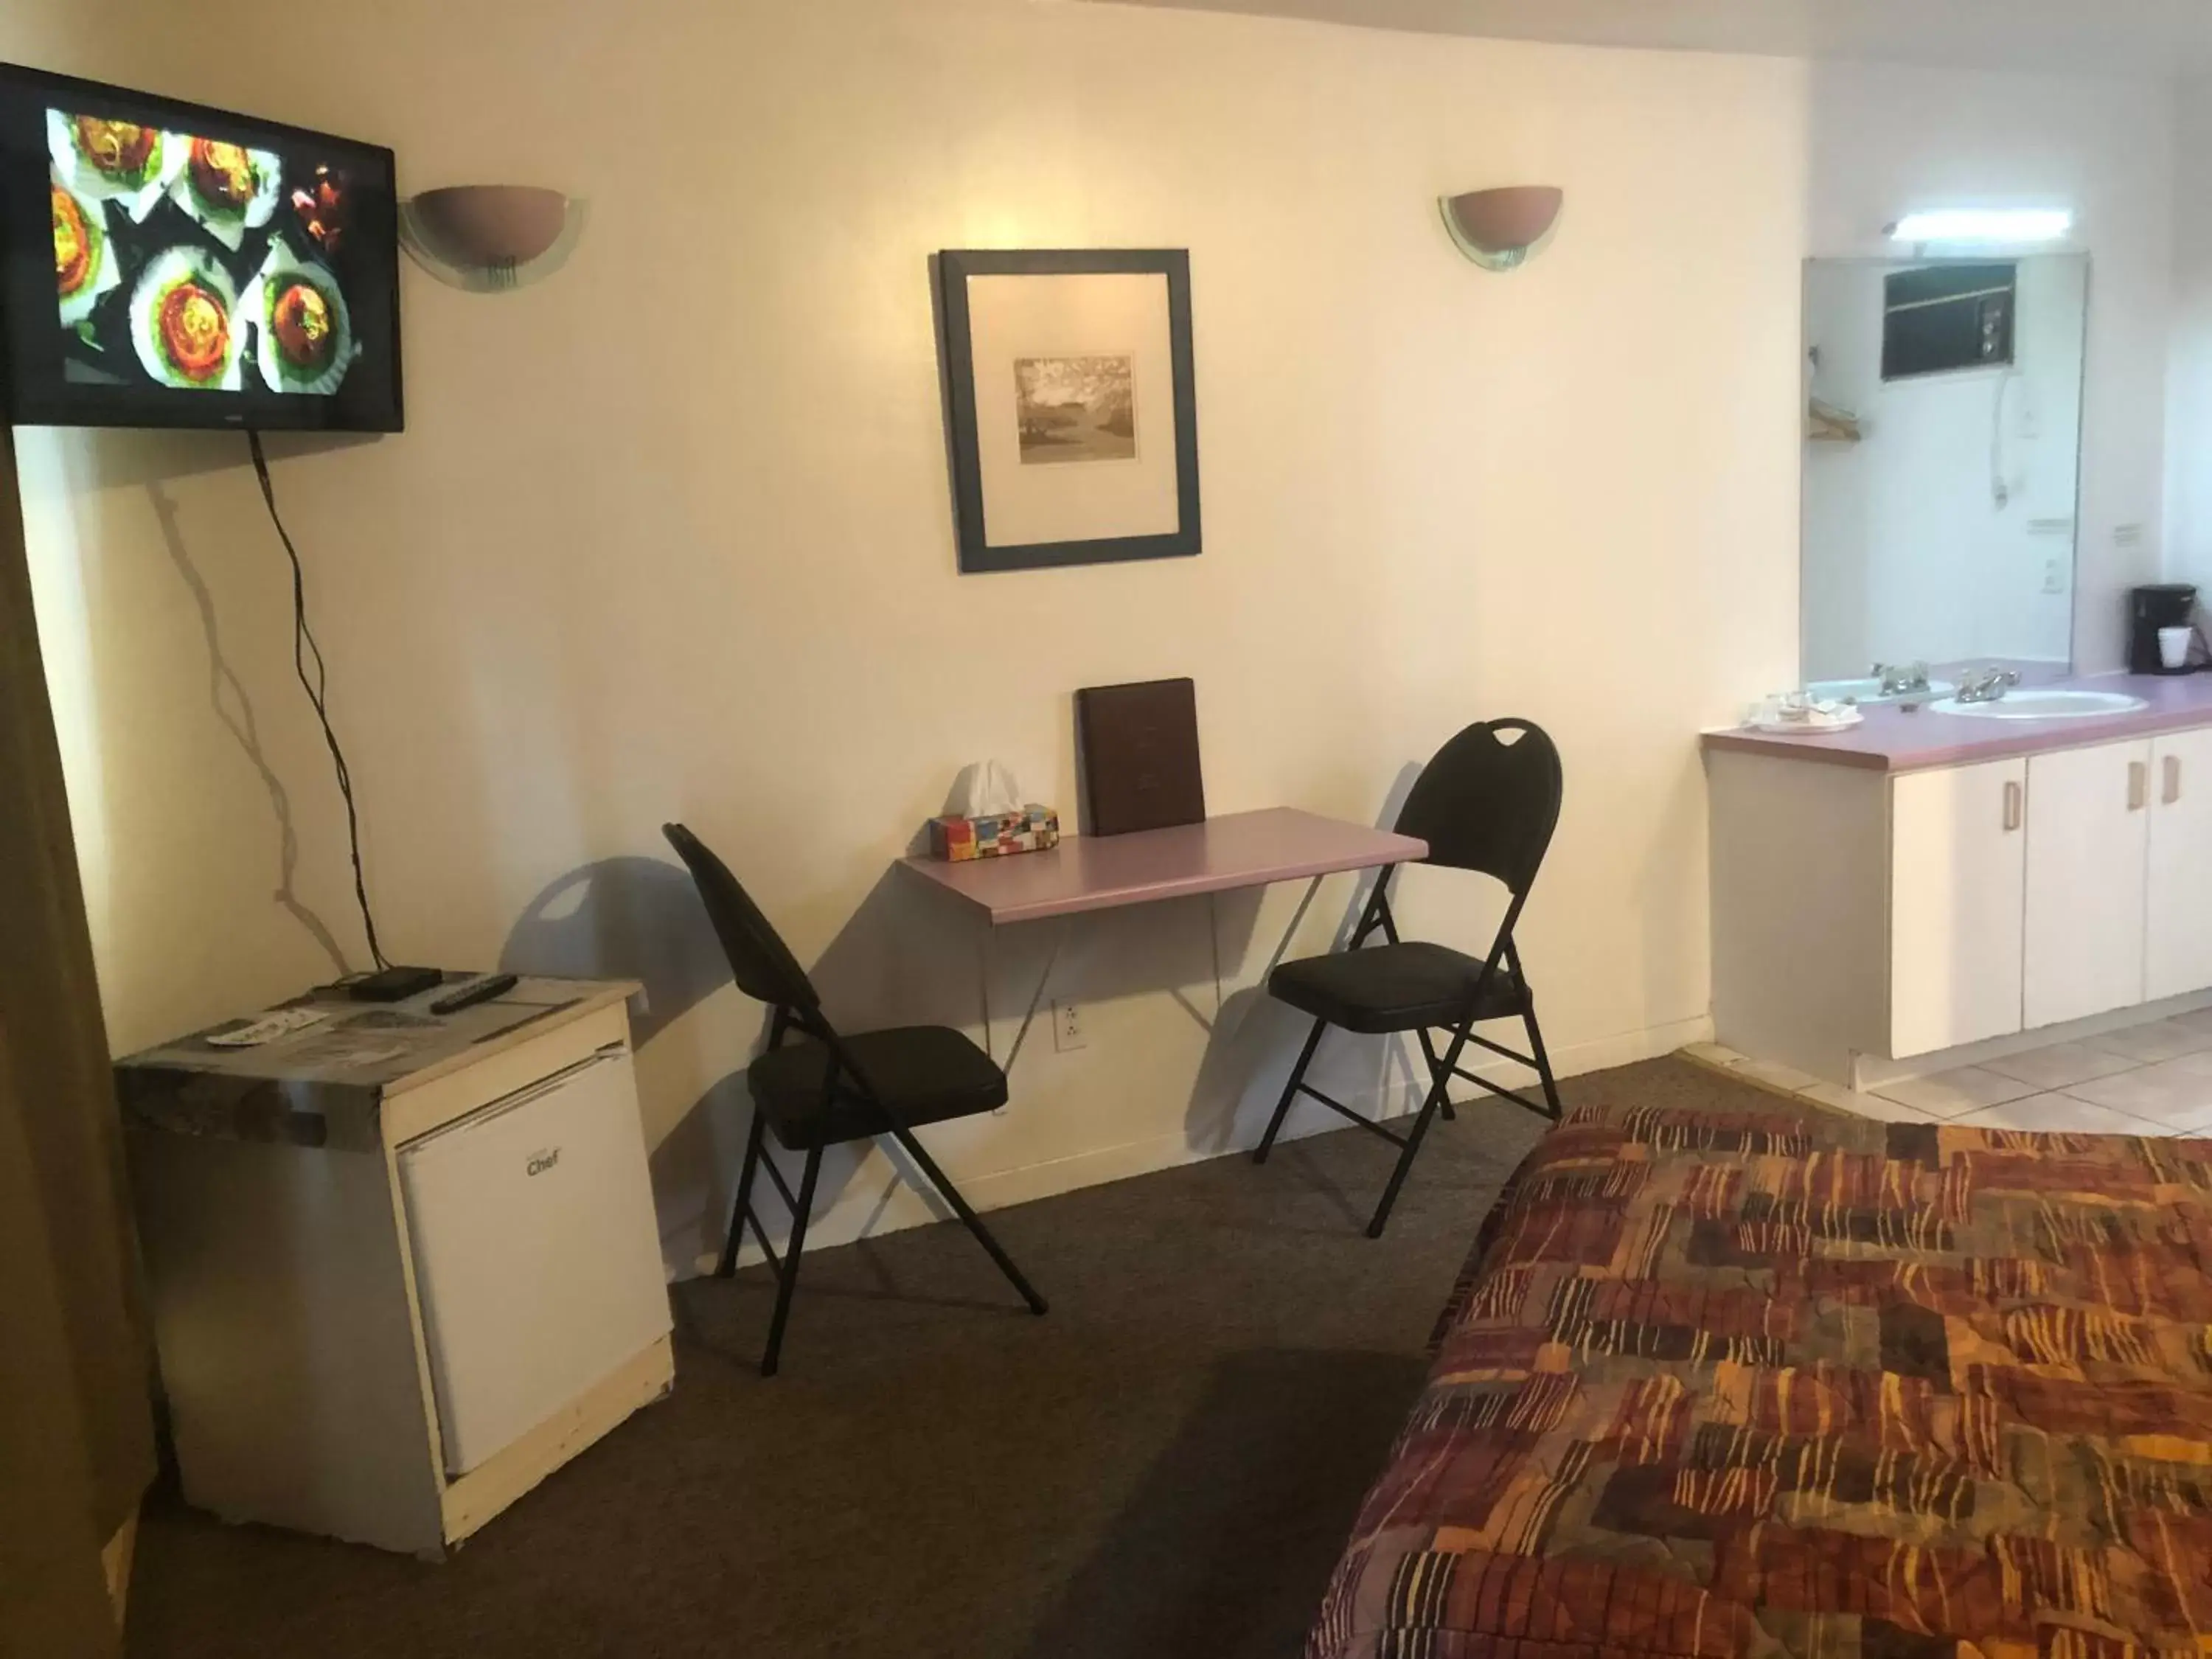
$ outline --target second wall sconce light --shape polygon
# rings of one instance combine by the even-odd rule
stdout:
[[[1504,271],[1516,269],[1545,245],[1555,228],[1565,199],[1562,189],[1534,185],[1496,188],[1440,198],[1439,206],[1446,227],[1457,247],[1472,261],[1487,270]]]
[[[424,269],[449,285],[479,293],[519,288],[550,274],[566,262],[583,229],[586,204],[551,189],[514,185],[463,185],[430,190],[401,202],[399,209],[400,242]]]

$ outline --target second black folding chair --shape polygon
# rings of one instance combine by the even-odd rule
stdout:
[[[969,1231],[1036,1315],[1048,1308],[974,1211],[915,1137],[915,1127],[989,1112],[1008,1100],[1007,1078],[999,1066],[962,1033],[945,1027],[906,1027],[842,1037],[823,1013],[819,996],[805,973],[727,867],[683,825],[669,823],[663,831],[693,876],[740,990],[773,1009],[769,1045],[747,1073],[755,1109],[719,1276],[731,1276],[747,1224],[757,1235],[779,1286],[761,1374],[773,1376],[777,1367],[825,1148],[885,1134],[892,1138]],[[750,1201],[756,1175],[763,1171],[790,1207],[793,1219],[783,1254],[779,1256]],[[799,1190],[794,1194],[763,1145],[769,1131],[786,1149],[805,1155]]]
[[[1401,940],[1388,898],[1395,866],[1379,875],[1347,950],[1282,964],[1269,976],[1269,994],[1315,1018],[1255,1159],[1264,1164],[1294,1100],[1304,1094],[1398,1146],[1401,1152],[1366,1232],[1379,1238],[1434,1115],[1450,1115],[1449,1081],[1459,1077],[1550,1119],[1560,1116],[1559,1097],[1513,934],[1557,825],[1564,789],[1557,748],[1541,729],[1522,720],[1502,720],[1469,726],[1449,741],[1422,770],[1397,817],[1395,830],[1429,843],[1425,863],[1490,875],[1503,884],[1509,897],[1504,917],[1486,957],[1478,959],[1439,944]],[[1367,1035],[1416,1033],[1430,1073],[1429,1088],[1411,1127],[1401,1135],[1306,1084],[1305,1078],[1325,1030],[1330,1026]],[[1545,1098],[1540,1103],[1462,1068],[1460,1061],[1470,1044],[1534,1068]],[[1516,1017],[1522,1020],[1531,1050],[1524,1055],[1475,1033],[1476,1024]],[[1448,1033],[1449,1045],[1440,1056],[1431,1038],[1434,1031]],[[1379,929],[1387,944],[1365,945]]]

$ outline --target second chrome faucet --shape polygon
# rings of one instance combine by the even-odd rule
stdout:
[[[2021,677],[2017,671],[2003,668],[1993,668],[1978,672],[1968,672],[1961,674],[1954,701],[1962,703],[1988,703],[2002,700],[2007,690],[2021,684]]]

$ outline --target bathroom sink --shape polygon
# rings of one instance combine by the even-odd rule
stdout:
[[[1951,696],[1929,704],[1929,712],[1978,718],[2021,720],[2110,716],[2137,712],[2149,706],[2143,699],[2119,692],[2061,689],[2011,690],[1994,702],[1961,702]]]
[[[1952,682],[1934,678],[1925,690],[1884,695],[1878,678],[1820,681],[1805,688],[1808,696],[1820,700],[1840,702],[1848,700],[1869,706],[1903,701],[1911,698],[1923,700],[1948,696],[1958,689]]]

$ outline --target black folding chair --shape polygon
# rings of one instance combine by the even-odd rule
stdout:
[[[774,1010],[769,1044],[747,1073],[755,1109],[718,1276],[731,1276],[747,1222],[757,1235],[779,1286],[761,1375],[775,1375],[824,1149],[884,1134],[893,1138],[957,1214],[1033,1311],[1042,1316],[1048,1307],[913,1133],[915,1127],[990,1112],[1008,1100],[1008,1084],[1004,1071],[962,1033],[945,1027],[902,1027],[842,1038],[823,1014],[818,994],[804,970],[726,866],[682,824],[667,824],[663,832],[689,867],[741,990]],[[793,1213],[787,1248],[780,1258],[750,1201],[757,1170],[764,1170]],[[796,1194],[764,1149],[764,1133],[771,1128],[784,1148],[806,1155]]]
[[[1454,1113],[1448,1086],[1455,1075],[1555,1121],[1561,1113],[1557,1088],[1513,933],[1555,829],[1564,790],[1557,747],[1541,729],[1522,720],[1502,720],[1471,726],[1448,742],[1421,772],[1397,817],[1396,830],[1429,843],[1425,863],[1489,874],[1506,887],[1510,902],[1486,957],[1479,960],[1439,944],[1401,941],[1387,896],[1395,866],[1382,871],[1346,951],[1279,965],[1269,977],[1269,994],[1316,1018],[1254,1160],[1264,1164],[1295,1098],[1303,1093],[1402,1149],[1366,1233],[1379,1238],[1434,1115]],[[1431,1084],[1409,1131],[1401,1135],[1305,1084],[1304,1078],[1329,1025],[1370,1036],[1417,1031]],[[1544,1091],[1542,1103],[1460,1068],[1461,1057],[1469,1043],[1534,1067]],[[1516,1017],[1523,1022],[1531,1053],[1521,1054],[1474,1032],[1478,1024]],[[1449,1031],[1449,1046],[1440,1058],[1430,1034]],[[1389,943],[1362,949],[1378,927]]]

